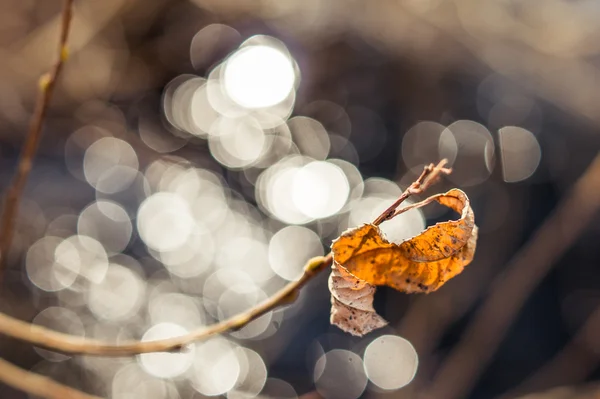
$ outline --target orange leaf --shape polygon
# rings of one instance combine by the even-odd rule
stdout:
[[[462,214],[459,220],[440,223],[430,227],[417,236],[398,244],[388,242],[377,226],[369,224],[344,232],[332,245],[334,262],[346,269],[351,275],[374,285],[386,285],[407,293],[435,291],[451,278],[458,274],[471,262],[475,251],[477,235],[477,228],[474,223],[474,215],[466,195],[460,190],[454,189],[430,198]]]

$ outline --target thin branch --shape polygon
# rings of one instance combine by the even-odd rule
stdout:
[[[161,340],[144,342],[134,341],[121,344],[112,344],[61,333],[15,319],[7,315],[0,313],[0,333],[42,347],[66,353],[111,356],[125,356],[143,353],[176,351],[183,349],[186,345],[227,331],[239,329],[259,317],[278,307],[293,302],[301,288],[316,275],[321,271],[331,265],[332,257],[330,254],[324,257],[313,258],[305,265],[303,274],[299,280],[291,282],[275,294],[256,306],[242,313],[216,324],[193,331],[185,335]]]
[[[34,158],[41,139],[43,125],[54,89],[64,63],[68,57],[67,43],[72,14],[73,0],[64,0],[62,12],[62,19],[58,50],[58,57],[50,72],[42,76],[39,83],[40,89],[36,102],[34,113],[31,120],[29,130],[19,160],[17,169],[5,199],[0,225],[0,270],[6,266],[7,254],[10,248],[14,231],[14,227],[19,207],[20,200],[33,164]]]
[[[304,272],[300,279],[289,283],[274,295],[258,305],[228,319],[208,327],[202,328],[181,336],[161,340],[144,342],[134,341],[121,344],[109,344],[101,341],[88,339],[61,333],[25,322],[0,313],[0,334],[31,343],[38,346],[65,353],[110,356],[127,356],[137,354],[155,352],[167,352],[181,350],[187,345],[228,331],[239,329],[259,317],[279,307],[293,302],[299,294],[301,288],[320,272],[330,266],[333,260],[332,253],[325,256],[314,258],[308,261],[304,268]],[[445,161],[441,161],[436,167],[432,164],[426,167],[419,179],[403,192],[394,205],[382,213],[372,224],[378,225],[389,219],[399,205],[413,194],[421,193],[435,182],[443,174],[450,173],[450,170],[443,168]]]
[[[595,349],[600,345],[600,338],[597,334],[600,330],[600,307],[597,307],[592,313],[570,342],[565,345],[554,357],[510,391],[500,396],[500,399],[514,398],[519,395],[565,385],[573,385],[586,380],[597,368],[600,356]]]
[[[447,159],[442,159],[437,165],[431,164],[425,166],[423,171],[417,180],[410,185],[393,204],[382,213],[373,223],[373,224],[377,225],[396,216],[395,212],[399,205],[411,196],[420,194],[426,190],[432,185],[438,181],[441,175],[447,175],[451,173],[451,169],[443,167],[447,164]]]
[[[12,387],[33,395],[49,399],[100,399],[99,397],[82,392],[75,389],[59,383],[47,377],[20,368],[0,358],[0,381]]]
[[[440,397],[452,399],[465,397],[494,354],[512,322],[530,293],[550,270],[555,263],[575,241],[600,210],[600,153],[575,184],[569,194],[507,266],[505,272],[496,282],[487,298],[476,314],[471,324],[463,335],[462,339],[440,367],[438,374],[427,394],[435,398]]]
[[[433,202],[437,199],[444,195],[442,194],[437,194],[432,196],[431,196],[423,200],[409,205],[396,210],[394,212],[388,219],[388,220],[393,218],[410,210],[423,207]]]

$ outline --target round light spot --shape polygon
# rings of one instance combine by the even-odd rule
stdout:
[[[194,357],[194,347],[190,346],[185,352],[177,353],[154,353],[140,354],[139,361],[146,372],[157,377],[164,378],[172,378],[180,375],[191,367]],[[173,323],[161,323],[153,326],[144,333],[141,341],[151,341],[175,337],[185,335],[188,331],[181,326]]]
[[[292,197],[295,205],[302,213],[311,218],[322,218],[331,216],[341,210],[347,200],[349,193],[349,185],[348,180],[340,167],[328,162],[311,162],[303,167],[295,174],[292,186]]]
[[[488,179],[494,166],[495,158],[494,159],[495,149],[493,139],[487,128],[476,122],[468,120],[459,120],[448,126],[447,131],[442,134],[442,138],[448,142],[452,142],[450,136],[443,137],[450,132],[453,137],[458,149],[455,160],[451,164],[453,172],[447,177],[456,184],[463,186],[473,186],[481,183]]]
[[[63,241],[60,237],[46,236],[37,241],[28,249],[25,264],[27,274],[31,282],[36,286],[44,291],[55,292],[66,288],[72,285],[79,274],[81,264],[77,250],[62,252],[57,255],[56,250]]]
[[[222,164],[230,168],[242,168],[250,166],[260,158],[264,151],[266,138],[265,133],[258,122],[254,118],[248,117],[235,119],[222,118],[214,124],[211,132],[215,130],[220,133],[209,135],[209,148],[213,157]]]
[[[112,194],[123,190],[131,185],[137,175],[139,164],[136,152],[131,145],[122,140],[111,137],[106,137],[98,140],[88,147],[85,153],[83,164],[85,177],[89,184],[99,191],[105,193]]]
[[[278,49],[263,45],[243,47],[226,62],[224,73],[224,87],[228,94],[236,103],[248,108],[261,108],[276,105],[287,97],[294,86],[295,80],[295,73],[294,66],[288,56]]]
[[[130,240],[132,232],[132,225],[129,216],[123,207],[111,201],[100,200],[91,204],[81,212],[78,221],[78,233],[95,239],[102,243],[106,250],[114,254],[121,252],[126,248]]]
[[[63,266],[59,270],[63,277],[68,279],[72,274],[68,271],[78,270],[80,275],[91,282],[98,283],[104,279],[108,268],[108,256],[102,244],[93,238],[82,235],[74,235],[62,241],[56,248],[55,253],[55,261]]]
[[[159,192],[147,198],[141,205],[138,211],[137,226],[142,240],[151,248],[158,251],[167,251],[176,249],[184,245],[194,228],[194,221],[187,202],[177,195],[172,193],[163,192]]]
[[[240,363],[236,354],[233,344],[222,338],[214,338],[203,343],[199,344],[196,350],[193,366],[193,372],[190,377],[192,385],[197,391],[204,395],[211,396],[221,395],[234,388],[240,373]]]
[[[307,259],[324,254],[323,248],[319,236],[314,232],[308,228],[297,226],[288,226],[278,231],[271,239],[269,245],[269,262],[272,269],[281,277],[290,281],[299,278],[302,274],[305,261]]]
[[[435,122],[429,121],[421,121],[409,129],[404,136],[402,143],[402,157],[407,167],[416,172],[420,173],[424,165],[427,165],[434,160],[438,160],[444,158],[448,159],[449,163],[453,163],[456,157],[458,148],[454,137],[446,130],[445,126]]]
[[[263,388],[267,380],[267,369],[263,359],[257,352],[247,348],[240,347],[236,349],[236,354],[240,362],[240,373],[238,381],[234,390],[227,392],[227,399],[248,399],[256,397]]]
[[[541,148],[535,136],[529,131],[520,127],[512,126],[508,126],[498,130],[500,155],[501,155],[503,177],[505,182],[516,182],[524,180],[531,176],[536,170],[539,165],[541,158]]]
[[[292,194],[295,176],[300,168],[293,166],[285,166],[274,170],[273,173],[268,174],[264,180],[264,185],[257,183],[257,191],[262,189],[264,192],[265,204],[270,212],[277,218],[282,221],[289,224],[301,224],[309,222],[312,218],[301,212],[297,207]]]
[[[135,314],[138,310],[141,304],[145,290],[144,284],[138,275],[130,270],[118,264],[111,264],[102,282],[90,286],[88,294],[88,307],[96,317],[103,319],[116,320],[122,320]]]
[[[365,350],[364,359],[364,366],[369,380],[382,389],[391,390],[400,388],[410,383],[415,376],[418,366],[418,356],[414,348],[410,342],[401,337],[393,335],[383,335],[372,341]]]
[[[347,350],[335,349],[326,353],[316,362],[314,374],[314,378],[317,391],[324,397],[328,399],[355,399],[360,397],[365,389],[367,384],[367,377],[364,370],[362,359],[356,354]]]

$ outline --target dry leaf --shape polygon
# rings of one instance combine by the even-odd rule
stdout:
[[[351,275],[342,268],[338,268],[335,264],[332,267],[332,272],[329,277],[329,289],[331,293],[331,323],[338,326],[343,330],[354,335],[361,336],[371,331],[385,326],[388,323],[380,316],[375,311],[372,304],[376,287]]]
[[[334,274],[338,268],[338,278],[346,278],[353,284],[357,284],[364,293],[369,293],[369,297],[361,296],[361,300],[372,304],[376,285],[387,285],[400,291],[410,293],[435,291],[450,279],[461,272],[472,261],[475,251],[477,236],[477,228],[474,222],[474,215],[465,192],[457,189],[453,189],[444,194],[437,195],[430,198],[462,214],[459,220],[435,224],[417,236],[398,244],[388,242],[383,236],[379,228],[370,223],[347,231],[333,242],[332,249],[334,264]],[[338,304],[333,304],[331,322],[346,331],[350,328],[360,330],[356,325],[349,325],[339,317],[340,312]],[[343,284],[330,284],[333,300],[338,297],[336,287]]]

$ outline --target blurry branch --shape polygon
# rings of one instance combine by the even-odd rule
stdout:
[[[332,258],[330,254],[324,257],[317,257],[308,261],[304,268],[304,272],[300,279],[290,283],[275,294],[256,306],[246,311],[214,325],[196,330],[181,336],[160,340],[143,342],[136,341],[120,344],[110,344],[61,333],[15,319],[0,312],[0,333],[42,347],[67,353],[109,356],[126,356],[143,353],[172,351],[181,350],[188,344],[228,331],[239,329],[252,321],[274,309],[294,301],[303,286],[322,270],[331,265]]]
[[[533,395],[521,396],[511,396],[511,398],[518,399],[591,399],[596,399],[600,398],[600,387],[597,382],[595,383],[591,383],[579,386],[572,386],[556,388],[543,392],[537,392]]]
[[[306,263],[303,274],[299,279],[288,284],[279,291],[258,305],[228,319],[208,327],[202,328],[181,336],[160,340],[143,342],[136,341],[120,344],[109,344],[101,341],[87,339],[58,332],[15,319],[0,312],[0,334],[31,343],[38,346],[66,353],[108,356],[126,356],[143,353],[183,350],[186,345],[229,331],[239,329],[261,316],[279,307],[293,302],[297,297],[302,287],[320,272],[331,265],[333,260],[332,253],[325,256],[313,258]],[[403,211],[397,209],[400,204],[412,195],[423,192],[438,180],[441,175],[451,173],[450,169],[444,168],[447,161],[443,160],[437,165],[431,164],[425,167],[420,177],[405,190],[396,202],[379,216],[372,224],[378,225]]]
[[[100,399],[99,397],[82,392],[75,389],[59,383],[49,378],[17,367],[3,359],[0,359],[0,381],[12,387],[36,396],[51,399]]]
[[[8,189],[3,208],[0,224],[0,271],[6,267],[7,254],[11,246],[15,223],[19,207],[20,198],[27,182],[28,176],[32,168],[34,158],[41,139],[43,124],[58,77],[68,56],[67,42],[72,15],[73,0],[64,0],[57,59],[50,72],[42,76],[39,81],[40,89],[26,139],[19,159],[16,173]]]
[[[600,346],[600,307],[597,307],[571,341],[549,361],[514,389],[500,397],[504,399],[513,398],[517,395],[563,385],[579,383],[583,381],[596,370],[600,357],[596,349]],[[600,393],[596,391],[597,395],[600,399]]]
[[[465,396],[493,356],[498,346],[519,310],[531,292],[554,264],[574,242],[600,208],[600,153],[576,183],[568,195],[507,266],[505,272],[493,285],[490,294],[478,311],[459,343],[441,366],[430,390],[431,397],[448,399],[461,398]]]

